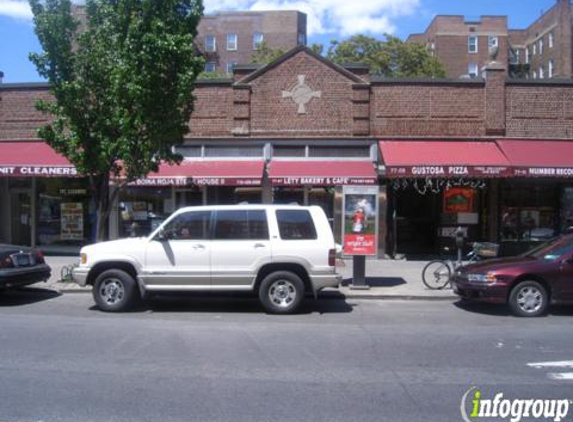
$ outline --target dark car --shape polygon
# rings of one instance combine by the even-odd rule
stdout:
[[[43,281],[47,281],[50,277],[51,273],[51,269],[45,262],[44,257],[41,251],[37,249],[27,247],[12,245],[0,244],[0,291],[16,287],[28,285]]]
[[[455,272],[453,279],[453,289],[462,299],[508,304],[516,315],[532,317],[541,315],[546,311],[550,303],[573,303],[573,235],[565,235],[549,242],[522,255],[514,257],[491,260],[472,264],[462,267]]]

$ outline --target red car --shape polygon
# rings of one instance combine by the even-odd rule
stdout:
[[[573,303],[573,235],[565,235],[549,242],[522,255],[514,257],[491,260],[475,263],[459,268],[453,276],[453,291],[463,299],[504,304],[508,304],[516,315],[530,317],[542,315],[551,303]]]

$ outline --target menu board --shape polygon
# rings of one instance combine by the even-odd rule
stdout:
[[[84,229],[83,212],[83,203],[61,203],[61,240],[82,240],[84,236],[83,229]]]

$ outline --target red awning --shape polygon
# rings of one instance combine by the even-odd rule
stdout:
[[[379,142],[382,158],[386,168],[386,177],[392,178],[459,177],[471,177],[475,178],[492,177],[507,177],[511,175],[509,162],[500,150],[495,142],[481,141],[429,141],[407,140],[385,140]]]
[[[545,140],[510,139],[506,140],[498,140],[497,143],[509,161],[513,169],[514,175],[518,177],[524,176],[529,177],[573,177],[573,140]]]
[[[377,174],[371,161],[352,161],[348,160],[344,161],[274,160],[269,164],[269,177],[272,185],[279,186],[302,186],[306,185],[323,186],[352,185],[377,185]]]
[[[64,157],[53,150],[50,146],[43,142],[18,142],[14,141],[6,142],[2,141],[0,144],[0,176],[25,177],[63,177],[76,176],[77,172],[74,166]]]
[[[205,186],[260,186],[263,174],[264,160],[241,160],[233,161],[197,160],[185,160],[179,165],[174,165],[162,164],[157,173],[150,173],[146,178],[135,181],[130,185],[139,186],[184,186],[188,185]]]

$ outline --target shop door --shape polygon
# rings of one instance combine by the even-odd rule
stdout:
[[[406,189],[395,192],[396,220],[396,245],[397,253],[412,256],[424,256],[436,254],[438,251],[437,243],[438,235],[440,194],[431,193],[421,194],[413,189]]]
[[[11,213],[11,243],[21,245],[31,245],[32,216],[31,197],[31,193],[28,191],[11,191],[10,195]]]

